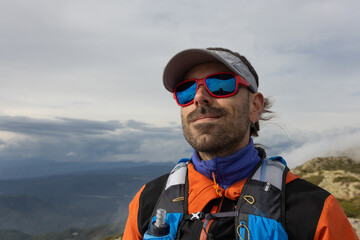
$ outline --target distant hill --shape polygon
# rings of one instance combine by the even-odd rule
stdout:
[[[8,180],[0,180],[0,227],[3,231],[0,234],[0,239],[14,239],[7,237],[5,238],[2,234],[10,234],[14,235],[19,234],[39,235],[51,232],[60,232],[67,228],[88,229],[102,225],[117,223],[117,230],[123,229],[127,214],[129,203],[140,187],[148,181],[156,177],[169,172],[174,164],[149,164],[134,167],[94,170],[68,175]],[[26,239],[24,235],[21,239]]]
[[[292,170],[292,172],[313,183],[325,189],[334,195],[336,198],[345,202],[358,201],[355,199],[360,199],[360,163],[347,157],[328,157],[324,158],[315,158]],[[360,217],[360,204],[357,206],[359,207],[358,211],[347,212],[348,216],[356,217]]]
[[[94,173],[107,171],[111,171],[116,172],[141,166],[144,167],[157,165],[160,166],[165,166],[174,165],[174,163],[160,163],[156,164],[149,162],[144,161],[142,162],[133,162],[129,161],[113,162],[58,162],[47,160],[41,160],[33,159],[30,161],[21,160],[17,161],[8,161],[1,159],[0,164],[0,180],[13,179],[26,179],[40,177],[55,176],[59,176],[73,174],[90,173]]]
[[[84,230],[82,229],[72,228],[66,229],[60,232],[53,233],[49,233],[37,235],[31,235],[27,234],[14,230],[0,230],[0,239],[9,240],[100,240],[109,236],[115,234],[120,230],[115,230],[114,226],[106,225]]]
[[[27,234],[23,233],[19,231],[13,230],[0,230],[0,235],[1,239],[12,240],[34,240],[32,235]]]

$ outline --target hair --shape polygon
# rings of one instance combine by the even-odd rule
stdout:
[[[211,50],[222,51],[227,52],[237,57],[247,66],[251,73],[254,77],[258,86],[259,86],[259,78],[257,73],[254,68],[251,64],[246,58],[245,56],[241,55],[237,52],[234,52],[230,50],[225,48],[215,47],[211,47],[206,49]],[[270,120],[273,116],[272,117],[273,111],[269,110],[272,106],[272,101],[268,98],[264,98],[264,106],[260,120],[265,121]],[[250,136],[257,137],[260,130],[260,127],[259,122],[254,122],[256,123],[251,123],[250,128]]]

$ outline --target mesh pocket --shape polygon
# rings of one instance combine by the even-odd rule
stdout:
[[[253,177],[253,179],[264,182],[267,182],[281,190],[282,188],[283,172],[285,168],[285,166],[279,162],[274,161],[267,159],[262,160],[264,161],[260,168],[257,170]]]

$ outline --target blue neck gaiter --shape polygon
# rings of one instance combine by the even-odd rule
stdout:
[[[196,150],[193,150],[192,161],[196,170],[204,175],[210,179],[213,179],[212,174],[214,171],[216,181],[223,189],[227,189],[230,185],[243,179],[248,177],[261,159],[258,155],[258,150],[254,147],[253,140],[250,138],[249,144],[232,155],[224,157],[216,157],[210,160],[206,161],[200,160],[200,159]]]

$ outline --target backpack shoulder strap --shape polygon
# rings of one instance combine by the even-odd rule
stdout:
[[[246,226],[250,228],[254,227],[249,225],[249,218],[267,221],[266,219],[271,219],[270,221],[274,220],[282,225],[282,228],[285,229],[285,191],[286,177],[288,169],[284,160],[280,157],[273,158],[265,158],[254,170],[247,180],[244,186],[238,201],[237,208],[239,212],[235,222],[235,226]],[[239,235],[238,231],[236,230],[237,235]]]
[[[149,228],[156,219],[156,210],[161,208],[166,210],[166,221],[170,226],[170,231],[171,235],[175,238],[179,224],[183,218],[184,214],[187,213],[187,190],[186,192],[187,184],[187,166],[190,159],[181,159],[175,166],[170,173],[164,188],[153,210],[152,216],[149,223]]]

